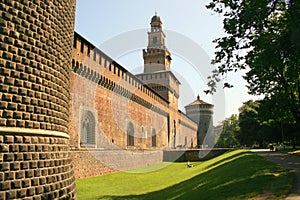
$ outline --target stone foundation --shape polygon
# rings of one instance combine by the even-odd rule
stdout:
[[[163,161],[163,154],[162,150],[152,151],[144,151],[140,150],[136,151],[124,150],[105,150],[89,149],[91,150],[72,151],[71,154],[73,163],[74,173],[75,178],[82,178],[86,177],[99,176],[120,171],[125,171],[159,163]]]

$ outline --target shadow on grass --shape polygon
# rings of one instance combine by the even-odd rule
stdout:
[[[150,200],[157,199],[219,199],[247,199],[262,194],[266,194],[271,195],[273,199],[287,192],[290,185],[289,177],[288,173],[283,173],[279,176],[274,176],[273,172],[279,169],[279,168],[271,163],[264,161],[263,159],[252,153],[246,152],[241,152],[241,153],[230,156],[225,159],[220,160],[208,165],[207,167],[204,167],[205,173],[202,173],[188,180],[161,190],[139,195],[117,196],[100,196],[95,199],[123,200],[128,199]]]

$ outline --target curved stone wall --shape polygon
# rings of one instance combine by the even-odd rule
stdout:
[[[69,152],[68,122],[69,118],[71,53],[74,33],[75,0],[1,0],[0,9],[0,51],[0,162],[0,199],[11,199],[29,197],[36,199],[76,199],[76,193]]]

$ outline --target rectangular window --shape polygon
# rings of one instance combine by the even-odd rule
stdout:
[[[84,44],[82,40],[81,43],[81,48],[80,49],[81,53],[84,53]]]
[[[95,62],[96,60],[96,56],[97,54],[95,50],[93,56],[94,54],[93,59]]]
[[[77,39],[78,38],[74,37],[73,46],[76,50],[77,47]]]

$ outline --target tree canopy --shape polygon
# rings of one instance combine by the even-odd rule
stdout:
[[[216,82],[222,81],[222,76],[229,72],[246,69],[248,70],[244,78],[247,80],[248,84],[249,93],[255,95],[264,95],[268,100],[276,98],[282,100],[277,104],[290,112],[294,122],[300,127],[300,24],[300,1],[293,0],[211,0],[207,7],[217,13],[224,17],[223,26],[226,36],[214,40],[216,47],[215,57],[212,62],[218,68],[213,71],[208,83],[209,89],[205,93],[212,93],[216,91]],[[225,83],[223,87],[232,87],[231,83]]]

